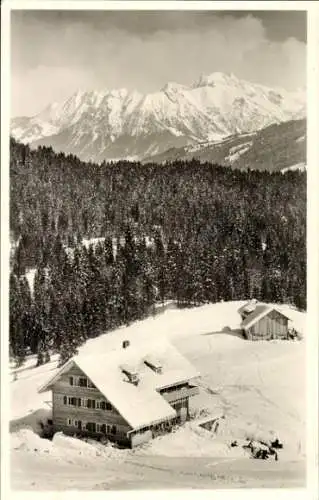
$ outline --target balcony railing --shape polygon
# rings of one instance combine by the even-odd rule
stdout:
[[[194,396],[198,394],[199,394],[199,389],[197,386],[193,386],[189,385],[188,387],[184,387],[168,392],[161,392],[161,394],[165,399],[168,402],[170,402],[181,399]]]

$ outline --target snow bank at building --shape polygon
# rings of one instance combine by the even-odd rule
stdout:
[[[61,462],[77,462],[90,459],[111,459],[120,462],[126,457],[130,450],[120,450],[110,445],[103,445],[97,441],[91,440],[87,441],[67,436],[60,432],[55,434],[52,441],[47,439],[43,439],[30,428],[25,428],[11,434],[11,449],[16,451],[30,454],[30,456],[39,455],[44,455]]]
[[[187,423],[170,434],[163,435],[155,439],[143,447],[138,454],[167,456],[172,457],[245,457],[249,454],[242,448],[232,448],[224,439],[220,439],[216,437],[210,432],[200,428],[193,422]]]
[[[11,448],[15,450],[30,452],[47,453],[51,453],[53,448],[53,444],[50,440],[40,438],[40,436],[34,432],[32,428],[25,428],[11,434]]]

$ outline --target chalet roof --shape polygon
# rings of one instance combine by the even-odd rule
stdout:
[[[287,318],[287,319],[291,319],[288,316],[273,306],[264,304],[259,304],[259,306],[258,304],[252,313],[251,313],[243,320],[241,324],[242,328],[246,330],[272,311],[274,310],[276,311],[281,315]]]
[[[135,344],[124,349],[121,347],[98,355],[80,355],[75,357],[63,366],[45,385],[40,388],[39,392],[50,390],[55,382],[75,364],[85,373],[98,389],[117,410],[133,429],[139,428],[175,417],[176,413],[169,403],[158,393],[159,389],[175,385],[199,376],[199,374],[191,364],[165,339],[140,343],[137,338]],[[122,370],[123,365],[133,366],[138,373],[139,381],[137,385],[130,383]],[[161,364],[163,373],[157,373],[146,364],[144,359],[148,357],[155,357]]]

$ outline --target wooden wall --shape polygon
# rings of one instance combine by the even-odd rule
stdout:
[[[86,376],[77,366],[73,366],[67,373],[63,374],[59,380],[54,384],[52,392],[52,415],[55,431],[62,431],[68,434],[73,434],[80,431],[75,427],[69,426],[67,422],[68,418],[79,420],[83,422],[94,422],[100,424],[105,424],[110,426],[115,425],[117,430],[116,437],[120,439],[124,439],[127,432],[132,429],[129,425],[112,405],[112,410],[96,409],[69,405],[65,405],[63,400],[64,396],[82,398],[88,398],[107,402],[106,398],[96,389],[74,386],[69,385],[69,376]],[[114,433],[109,433],[110,437],[114,438]],[[82,434],[87,434],[87,432],[82,432]]]
[[[247,337],[251,339],[260,339],[267,340],[279,338],[287,338],[288,332],[288,319],[282,315],[278,312],[273,310],[268,314],[262,318],[249,328],[247,333]]]
[[[172,393],[177,397],[178,395],[183,396],[169,403],[177,410],[177,417],[167,422],[153,426],[149,426],[142,431],[134,432],[127,437],[127,434],[132,428],[114,407],[110,410],[88,408],[84,406],[75,406],[64,403],[64,397],[88,398],[107,402],[107,400],[100,392],[97,388],[80,387],[75,385],[70,385],[69,376],[87,377],[75,364],[68,372],[62,375],[52,388],[52,413],[54,432],[61,431],[69,435],[74,435],[89,436],[98,438],[104,435],[100,433],[93,433],[84,429],[80,430],[75,426],[68,424],[68,419],[75,420],[80,420],[85,423],[90,422],[97,424],[109,426],[109,432],[106,432],[106,437],[111,440],[133,447],[150,439],[151,435],[157,435],[156,428],[160,428],[159,432],[164,432],[171,429],[172,425],[178,421],[183,422],[187,419],[189,412],[189,397],[185,397],[185,390],[175,391]],[[112,425],[116,425],[116,434],[111,433]]]

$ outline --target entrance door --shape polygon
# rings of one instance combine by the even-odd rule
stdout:
[[[179,414],[180,416],[181,423],[184,423],[186,421],[187,417],[187,408],[185,407],[181,407],[180,410]]]

